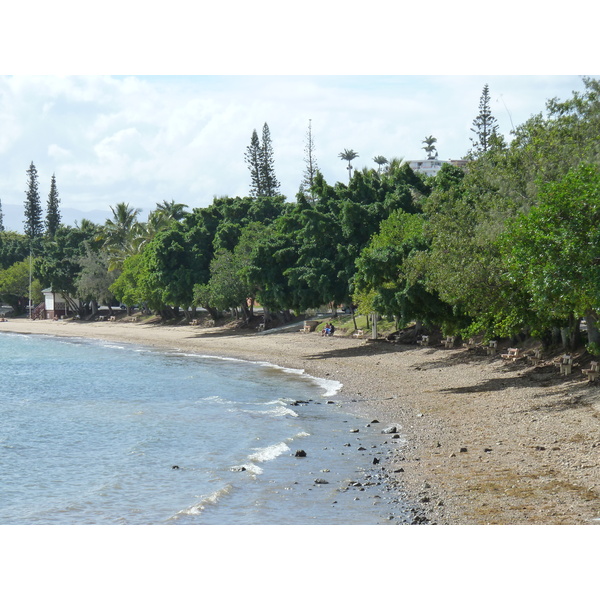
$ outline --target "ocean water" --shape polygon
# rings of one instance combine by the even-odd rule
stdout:
[[[390,491],[374,458],[383,463],[392,443],[380,433],[383,424],[367,427],[365,421],[344,412],[334,397],[340,386],[336,382],[319,380],[271,365],[91,340],[1,333],[0,338],[0,524],[154,524],[177,525],[208,524],[389,524],[403,521],[407,512]],[[296,450],[305,450],[306,458],[295,457]]]

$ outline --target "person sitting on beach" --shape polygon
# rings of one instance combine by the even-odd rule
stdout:
[[[331,322],[329,325],[329,333],[326,335],[333,336],[335,329],[334,325]]]
[[[324,336],[329,336],[330,334],[331,326],[330,324],[326,324],[322,331],[321,335]]]

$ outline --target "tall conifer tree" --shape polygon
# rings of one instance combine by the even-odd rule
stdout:
[[[4,232],[5,230],[3,222],[3,213],[1,199],[0,202],[0,232]]]
[[[262,133],[261,156],[261,179],[264,196],[273,197],[279,194],[279,183],[275,176],[273,151],[269,127],[265,121]]]
[[[305,155],[304,159],[306,166],[301,187],[302,191],[314,202],[315,197],[311,189],[314,183],[314,179],[317,173],[318,168],[316,159],[314,153],[314,139],[312,132],[311,120],[309,118],[309,125],[306,138]]]
[[[474,119],[471,131],[476,134],[476,138],[470,138],[473,144],[473,153],[476,157],[486,153],[490,148],[493,138],[498,135],[497,131],[498,127],[496,118],[491,114],[490,103],[489,86],[485,83],[480,99],[478,116]]]
[[[245,160],[251,173],[251,180],[250,195],[253,197],[263,196],[264,194],[261,178],[261,148],[260,143],[256,129],[254,129],[251,138],[250,145],[246,147]]]
[[[32,241],[39,238],[43,233],[42,209],[38,189],[38,178],[37,169],[32,161],[29,168],[26,172],[28,176],[28,188],[26,191],[26,197],[24,213],[25,217],[24,226],[25,235]]]
[[[46,217],[45,221],[46,225],[46,235],[53,239],[60,224],[60,214],[59,207],[60,201],[57,190],[55,176],[53,173],[51,180],[51,185],[48,199]]]

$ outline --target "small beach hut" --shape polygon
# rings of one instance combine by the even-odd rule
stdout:
[[[69,312],[73,312],[72,308],[75,304],[72,299],[65,294],[53,291],[52,288],[47,288],[42,291],[44,298],[43,306],[38,307],[44,311],[45,315],[43,315],[41,310],[40,310],[37,318],[42,318],[51,319],[60,318],[67,315]]]

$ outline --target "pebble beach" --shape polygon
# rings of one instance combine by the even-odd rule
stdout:
[[[497,355],[489,356],[481,349],[423,347],[300,332],[296,329],[259,333],[244,333],[233,329],[118,322],[37,321],[10,319],[0,324],[0,332],[82,337],[118,341],[270,363],[305,371],[309,375],[338,381],[344,384],[338,399],[345,408],[382,428],[396,427],[402,439],[383,465],[398,491],[418,511],[420,522],[441,525],[472,525],[487,524],[590,525],[600,523],[600,406],[598,388],[575,368],[569,376],[562,376],[552,364],[531,365],[524,360],[509,363]]]

